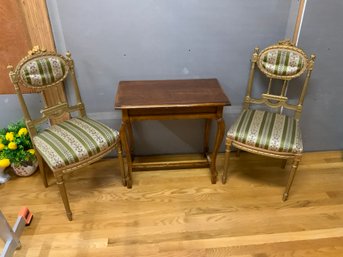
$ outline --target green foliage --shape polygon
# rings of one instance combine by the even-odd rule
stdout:
[[[17,164],[31,164],[36,158],[34,152],[32,143],[24,121],[21,120],[15,123],[10,123],[6,128],[0,129],[0,160],[7,159],[12,163]]]

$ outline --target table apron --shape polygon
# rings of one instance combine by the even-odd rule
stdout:
[[[125,110],[127,115],[123,115],[127,117],[132,121],[137,120],[164,120],[187,119],[217,119],[222,117],[223,106],[212,106],[208,107],[193,107],[185,108],[187,107],[173,108],[155,108],[139,109],[135,109]]]

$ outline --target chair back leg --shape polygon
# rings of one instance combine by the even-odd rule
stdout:
[[[236,149],[235,155],[237,156],[235,157],[240,157],[241,150],[240,149]]]
[[[284,169],[286,167],[287,163],[287,159],[283,159],[281,164],[281,168]]]
[[[41,178],[42,178],[44,186],[47,187],[48,187],[47,176],[45,168],[44,161],[41,156],[38,152],[39,151],[35,151],[35,154],[37,158],[38,162],[39,169]]]

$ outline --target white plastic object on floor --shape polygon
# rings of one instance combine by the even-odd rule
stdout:
[[[11,257],[15,251],[15,250],[20,248],[21,247],[21,243],[19,239],[23,231],[25,226],[29,225],[33,217],[32,213],[25,207],[23,207],[20,211],[18,215],[18,217],[15,224],[12,229],[4,216],[0,210],[0,237],[5,243],[4,249],[3,250],[1,254],[1,257]]]

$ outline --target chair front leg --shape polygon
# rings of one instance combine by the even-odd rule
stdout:
[[[63,176],[61,175],[57,175],[59,176],[56,176],[57,183],[62,199],[63,203],[65,208],[66,214],[70,222],[72,219],[72,213],[70,207],[68,198],[65,186]]]
[[[293,161],[291,168],[291,169],[288,180],[283,196],[283,201],[286,201],[288,198],[290,189],[294,180],[295,175],[300,161],[301,160],[301,156],[296,156]]]
[[[224,160],[224,170],[222,176],[222,184],[225,184],[227,180],[228,170],[230,155],[232,141],[228,139],[226,141],[226,146]]]

